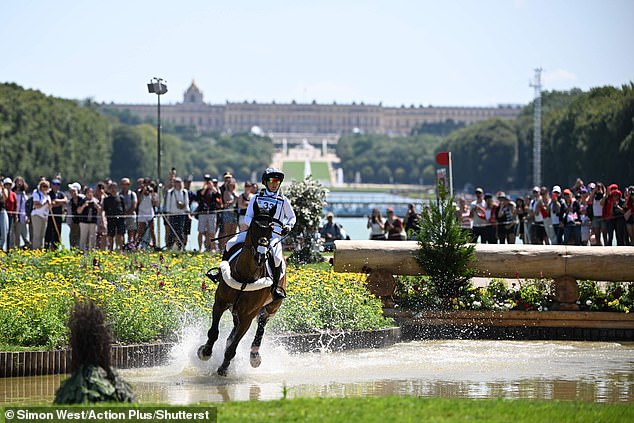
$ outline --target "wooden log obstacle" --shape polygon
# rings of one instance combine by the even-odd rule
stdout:
[[[579,310],[577,303],[579,296],[577,280],[614,281],[634,281],[634,247],[598,247],[491,244],[476,244],[474,268],[477,276],[484,277],[517,278],[552,278],[555,283],[555,298],[559,310]],[[419,247],[417,241],[335,241],[334,261],[333,265],[335,272],[354,272],[381,275],[425,275],[414,256]]]

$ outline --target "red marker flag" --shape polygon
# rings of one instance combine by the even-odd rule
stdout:
[[[449,165],[449,153],[447,152],[441,152],[436,155],[436,160],[437,164],[442,165]]]

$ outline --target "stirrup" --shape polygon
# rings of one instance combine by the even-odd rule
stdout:
[[[216,268],[212,268],[207,271],[206,275],[211,281],[215,283],[219,283],[221,279],[221,274],[220,270],[217,266]]]

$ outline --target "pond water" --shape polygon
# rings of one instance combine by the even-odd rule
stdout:
[[[408,395],[427,397],[577,400],[596,402],[634,403],[634,344],[581,342],[530,341],[440,340],[406,342],[380,349],[364,349],[342,352],[322,352],[290,354],[282,347],[265,343],[261,350],[263,361],[261,368],[253,369],[248,365],[248,342],[243,342],[226,378],[214,373],[221,361],[222,342],[218,345],[210,362],[200,362],[194,354],[202,338],[192,337],[174,348],[172,363],[162,367],[120,371],[122,376],[132,384],[141,403],[189,404],[202,401],[211,402],[278,399],[286,397],[330,397]],[[30,404],[51,401],[58,386],[65,376],[57,376],[0,379],[0,404]]]

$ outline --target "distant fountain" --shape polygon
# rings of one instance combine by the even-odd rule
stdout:
[[[312,173],[311,164],[309,160],[305,160],[304,169],[304,178],[306,178],[312,175]]]
[[[344,176],[343,169],[341,168],[337,168],[336,171],[336,183],[339,187],[340,186],[344,184]]]

